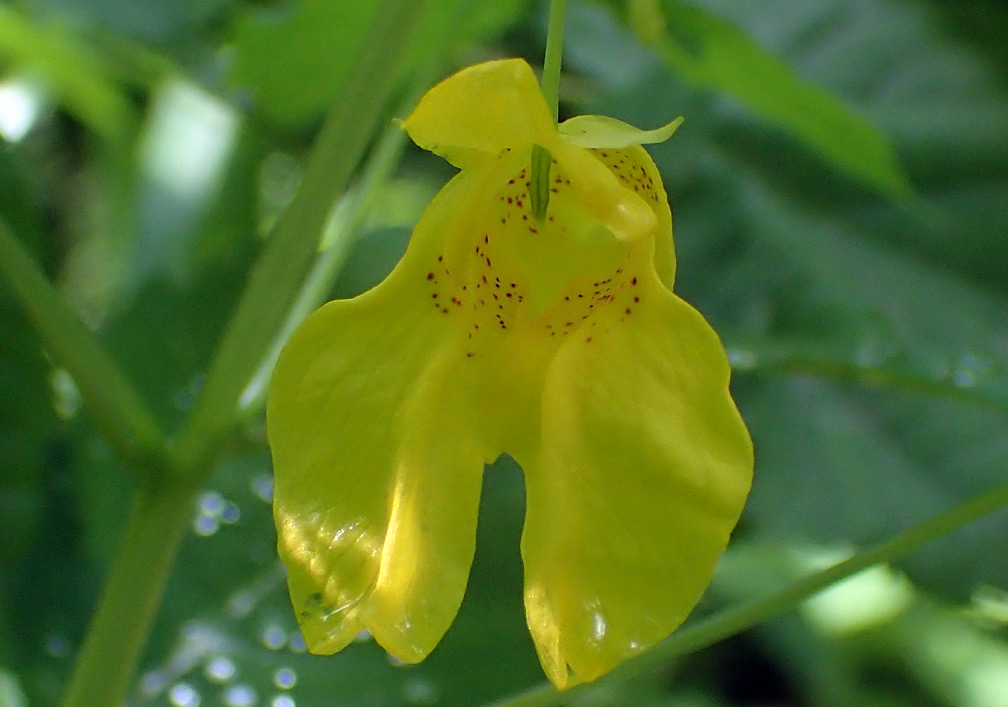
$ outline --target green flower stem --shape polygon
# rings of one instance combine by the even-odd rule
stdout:
[[[1008,482],[909,528],[873,548],[854,555],[846,560],[800,579],[763,598],[750,601],[687,625],[659,644],[627,661],[607,675],[592,683],[581,685],[561,693],[549,684],[495,703],[496,707],[540,707],[563,704],[605,683],[618,683],[655,669],[680,657],[715,644],[795,608],[798,604],[834,584],[878,564],[891,562],[906,556],[931,542],[1008,505]]]
[[[541,84],[543,93],[555,122],[558,118],[559,85],[563,44],[566,0],[551,0],[546,46]]]
[[[180,538],[192,513],[195,491],[192,487],[166,487],[141,490],[136,496],[101,598],[78,658],[70,684],[64,698],[63,707],[93,707],[97,705],[123,705],[160,600]]]
[[[849,381],[860,385],[918,393],[961,402],[1008,415],[1008,382],[1003,371],[995,372],[966,370],[959,382],[951,369],[946,373],[936,373],[948,363],[940,363],[937,357],[929,361],[896,361],[876,364],[858,362],[853,355],[824,348],[810,350],[804,346],[763,346],[753,349],[745,349],[744,360],[733,363],[733,375],[806,375],[841,381]]]
[[[239,397],[272,342],[317,255],[320,234],[333,202],[346,186],[365,149],[388,98],[414,28],[425,4],[424,0],[386,0],[355,70],[327,117],[311,155],[300,190],[276,228],[231,321],[210,369],[195,412],[185,425],[164,466],[171,472],[159,484],[140,488],[100,602],[79,657],[63,707],[123,704],[153,619],[179,542],[191,513],[194,493],[212,470],[212,458],[237,415]],[[96,344],[87,361],[88,375],[109,376],[115,368],[105,365]],[[116,420],[123,409],[130,413],[130,398],[118,390],[107,412]],[[60,344],[74,343],[57,332],[51,336]],[[47,309],[58,308],[50,301]]]
[[[301,188],[275,228],[233,316],[207,374],[194,414],[178,438],[177,464],[190,473],[205,474],[210,456],[236,419],[240,397],[265,356],[299,294],[303,282],[318,255],[320,237],[331,208],[337,197],[343,192],[367,146],[388,99],[426,0],[385,0],[347,83],[323,124],[308,162]]]
[[[7,281],[55,362],[68,370],[80,391],[83,404],[104,437],[124,464],[135,476],[140,483],[150,483],[165,463],[165,438],[155,420],[128,381],[94,336],[71,309],[63,296],[48,280],[6,224],[0,219],[0,276]]]
[[[545,55],[541,82],[543,95],[550,109],[554,122],[558,121],[559,84],[562,55],[566,0],[551,0]],[[531,159],[530,200],[532,210],[537,221],[545,218],[550,197],[549,184],[552,157],[546,149],[539,145],[534,145]]]

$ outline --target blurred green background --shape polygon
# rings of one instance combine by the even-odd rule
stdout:
[[[1006,480],[1008,471],[1008,8],[1002,0],[956,3],[943,0],[570,1],[560,116],[602,112],[650,129],[682,114],[687,121],[670,142],[652,147],[675,212],[679,293],[702,311],[723,337],[734,367],[733,390],[755,441],[757,473],[747,510],[698,616],[755,597]],[[166,429],[175,429],[192,408],[205,369],[271,226],[296,191],[311,141],[365,42],[379,2],[203,0],[26,0],[0,3],[0,213],[122,368]],[[523,513],[522,472],[505,458],[487,470],[476,559],[461,615],[433,655],[420,666],[396,666],[366,637],[333,658],[309,657],[297,632],[275,551],[260,387],[251,386],[242,405],[242,422],[194,509],[129,704],[143,706],[471,705],[507,697],[544,681],[522,615],[519,539]],[[577,696],[577,705],[733,705],[1005,707],[1008,703],[1008,513],[1002,511],[930,546],[898,565],[861,574],[776,620],[644,676],[606,682]],[[123,522],[133,483],[82,410],[72,377],[51,360],[8,289],[0,283],[0,707],[54,704],[65,686]],[[431,2],[368,156],[347,198],[333,210],[321,257],[338,276],[321,278],[326,297],[350,297],[379,282],[397,260],[426,201],[452,175],[449,165],[407,144],[393,124],[428,85],[465,64],[506,55],[541,63],[547,6],[530,0]]]

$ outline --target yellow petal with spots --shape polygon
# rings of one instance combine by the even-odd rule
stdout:
[[[629,656],[661,640],[679,626],[702,595],[741,512],[751,481],[753,447],[728,392],[729,367],[719,340],[697,311],[667,291],[654,275],[643,276],[595,314],[594,326],[574,333],[560,348],[547,370],[542,399],[542,444],[534,458],[518,460],[526,471],[527,508],[522,547],[526,578],[525,603],[530,627],[545,670],[552,681],[562,688],[571,680],[593,680]]]
[[[400,661],[417,662],[430,652],[453,620],[463,595],[472,558],[483,462],[501,452],[486,445],[477,394],[476,368],[461,366],[466,354],[457,326],[440,308],[428,299],[428,261],[436,263],[442,231],[454,214],[454,201],[467,187],[461,179],[441,192],[418,226],[409,253],[385,283],[356,299],[330,303],[309,317],[283,350],[270,389],[266,418],[275,471],[274,509],[280,554],[286,565],[292,601],[308,646],[313,653],[335,653],[364,629]]]
[[[525,468],[528,502],[523,545],[528,623],[547,674],[558,686],[593,678],[674,630],[699,598],[742,507],[752,470],[751,442],[728,394],[728,369],[722,346],[701,316],[670,291],[675,269],[671,210],[656,167],[639,143],[668,136],[674,125],[650,133],[597,117],[567,122],[563,136],[553,125],[530,68],[518,59],[473,66],[440,83],[426,95],[403,125],[418,144],[445,156],[463,169],[434,199],[415,230],[404,258],[383,284],[357,298],[328,304],[309,318],[284,349],[271,386],[266,419],[276,474],[274,513],[294,607],[311,651],[333,653],[366,629],[395,657],[412,663],[429,653],[448,627],[461,601],[473,552],[482,464],[507,451]],[[542,218],[533,216],[529,194],[531,154],[536,143],[551,151],[549,206]]]

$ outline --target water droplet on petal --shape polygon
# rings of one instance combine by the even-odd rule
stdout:
[[[594,640],[599,641],[603,639],[607,630],[607,624],[605,618],[602,613],[596,611],[593,615],[593,627],[592,629]]]

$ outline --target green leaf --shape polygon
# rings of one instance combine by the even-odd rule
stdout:
[[[368,29],[381,4],[375,0],[363,0],[356,2],[332,2],[328,0],[297,0],[288,6],[245,9],[234,29],[236,55],[229,81],[235,85],[252,89],[257,106],[265,116],[283,126],[298,127],[318,118],[347,78],[353,60],[365,44]],[[428,4],[415,37],[411,41],[405,65],[416,68],[427,62],[430,56],[444,55],[445,46],[456,46],[464,40],[480,39],[498,34],[515,21],[528,0],[509,0],[490,3],[464,3],[457,0],[443,0]]]
[[[235,423],[241,396],[262,362],[269,354],[306,277],[317,258],[324,227],[336,198],[346,187],[371,138],[402,66],[403,56],[421,16],[425,4],[416,0],[387,0],[369,32],[369,40],[355,60],[354,69],[339,101],[333,104],[314,143],[299,190],[275,226],[271,236],[227,326],[192,415],[180,435],[178,452],[182,465],[198,467],[214,449],[221,436]]]
[[[0,220],[0,274],[11,289],[25,313],[54,358],[71,373],[81,392],[84,404],[108,440],[124,461],[139,462],[132,466],[139,478],[151,480],[164,471],[156,462],[163,451],[164,441],[160,430],[129,382],[114,364],[106,351],[76,315],[62,296],[48,281],[13,233]]]
[[[751,347],[729,334],[729,348],[741,375],[755,364],[756,379],[736,377],[736,393],[758,449],[756,479],[746,513],[750,529],[764,538],[811,540],[827,544],[871,542],[1003,479],[1008,447],[1003,435],[1008,407],[1008,353],[1000,333],[1008,300],[932,265],[915,262],[901,252],[872,242],[850,224],[803,218],[802,213],[763,194],[760,207],[749,212],[757,246],[745,268],[749,272],[774,273],[770,284],[749,280],[749,296],[777,313],[762,334],[774,344]],[[1002,513],[921,553],[907,566],[926,587],[964,599],[981,583],[1008,581],[1008,568],[999,544],[1008,518]]]
[[[953,269],[1008,294],[1008,249],[1004,248],[1008,201],[1002,197],[1008,187],[1008,84],[993,70],[991,57],[970,52],[970,46],[949,41],[950,27],[935,22],[935,9],[900,3],[875,3],[868,0],[807,0],[796,7],[791,0],[774,0],[766,5],[706,0],[732,21],[758,36],[759,40],[803,76],[837,93],[890,136],[921,199],[911,209],[887,209],[847,187],[759,129],[735,129],[729,143],[747,169],[755,169],[777,190],[854,225],[868,238],[897,246],[944,269]],[[1008,14],[1001,5],[985,14],[988,31],[1003,36],[1008,30]],[[699,116],[690,115],[689,125],[696,130]]]
[[[904,198],[911,193],[911,187],[886,136],[863,117],[859,116],[831,93],[801,78],[782,61],[764,49],[741,29],[718,16],[688,2],[668,0],[663,3],[669,34],[655,46],[673,69],[698,85],[731,94],[759,116],[789,133],[841,170],[884,194]]]
[[[980,60],[951,45],[928,23],[926,13],[911,6],[858,4],[875,12],[852,12],[842,0],[775,0],[771,8],[726,2],[716,5],[804,74],[838,91],[891,134],[920,193],[915,208],[894,205],[829,173],[827,166],[802,158],[786,135],[743,124],[694,90],[657,75],[645,76],[609,97],[609,105],[591,105],[592,112],[619,112],[630,120],[682,111],[689,125],[667,144],[652,147],[676,214],[677,288],[706,314],[725,339],[735,363],[734,392],[755,439],[757,469],[743,528],[760,540],[860,544],[877,539],[1004,478],[1008,351],[1003,333],[1008,309],[1008,259],[1004,245],[1008,181],[1004,125],[1008,125],[1008,95]],[[1008,577],[1002,540],[1008,520],[1004,511],[916,555],[904,565],[924,587],[961,600],[982,583],[1002,584]]]
[[[235,58],[230,79],[235,85],[252,87],[257,107],[270,119],[282,125],[297,126],[317,118],[335,95],[368,37],[367,30],[381,4],[376,0],[334,3],[327,0],[298,0],[290,6],[247,7],[234,26]]]
[[[42,506],[46,456],[53,441],[52,429],[56,422],[49,384],[50,368],[44,358],[37,337],[13,302],[4,293],[0,295],[0,319],[3,323],[3,335],[0,339],[0,411],[0,457],[5,461],[0,477],[0,536],[5,540],[0,547],[0,563],[16,559],[31,548],[41,525],[39,514]]]

